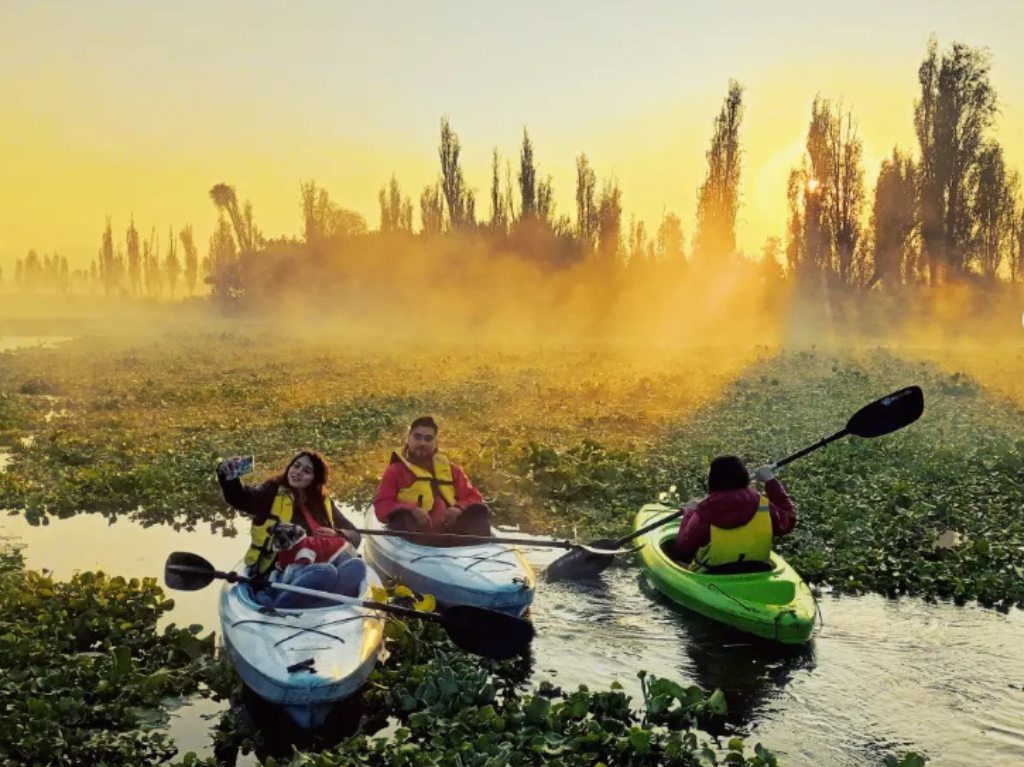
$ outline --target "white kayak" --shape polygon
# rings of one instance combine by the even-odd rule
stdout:
[[[535,593],[536,575],[517,547],[506,544],[489,543],[452,547],[425,546],[397,537],[366,535],[363,539],[364,559],[387,583],[398,582],[421,594],[431,594],[440,605],[467,605],[521,615],[531,606]],[[366,512],[365,527],[370,530],[385,530],[371,509]]]
[[[370,609],[342,604],[308,609],[279,609],[262,607],[252,600],[247,584],[225,584],[221,591],[220,614],[224,644],[239,675],[247,686],[261,697],[284,708],[299,727],[314,728],[323,723],[332,706],[356,692],[372,671],[381,648],[384,619]],[[368,598],[370,586],[381,584],[376,574],[368,567],[360,592]],[[244,573],[244,565],[240,563],[235,570]]]

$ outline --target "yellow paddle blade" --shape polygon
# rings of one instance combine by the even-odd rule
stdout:
[[[413,606],[415,610],[423,612],[432,612],[436,611],[436,601],[434,596],[430,594],[421,595],[421,598],[414,602]]]
[[[389,588],[385,587],[371,586],[371,594],[373,600],[384,603],[404,603],[417,611],[426,612],[435,612],[437,606],[435,598],[428,594],[422,596],[403,584],[397,583]]]
[[[409,598],[415,598],[415,593],[409,588],[401,583],[397,583],[392,590],[393,597],[400,598],[404,597]]]

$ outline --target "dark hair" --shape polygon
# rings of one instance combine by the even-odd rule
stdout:
[[[708,492],[741,489],[747,487],[750,483],[749,473],[738,457],[729,455],[715,457],[710,464],[707,485]]]
[[[428,415],[426,416],[421,416],[413,420],[409,428],[410,432],[419,427],[423,426],[432,428],[436,435],[439,430],[438,426],[433,417]]]
[[[290,469],[297,460],[302,457],[307,457],[313,465],[313,480],[305,492],[305,504],[308,511],[323,525],[333,526],[331,517],[326,506],[326,486],[329,476],[329,469],[326,461],[320,453],[309,449],[304,449],[295,453],[288,463],[283,472],[272,478],[272,482],[291,491],[295,497],[295,490],[289,485],[287,477]]]

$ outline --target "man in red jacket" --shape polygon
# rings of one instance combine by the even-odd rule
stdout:
[[[432,417],[424,416],[413,420],[403,449],[393,453],[388,467],[384,473],[374,499],[374,509],[378,519],[394,530],[491,536],[490,513],[480,494],[460,467],[452,463],[438,448],[438,425]]]
[[[775,478],[772,465],[764,466],[756,470],[755,477],[764,484],[767,497],[761,496],[750,484],[750,477],[742,462],[734,456],[719,456],[711,462],[708,480],[708,496],[688,509],[682,520],[676,539],[676,554],[679,559],[693,562],[692,569],[725,572],[767,568],[770,562],[773,537],[786,535],[795,527],[797,520],[796,510],[781,482]]]

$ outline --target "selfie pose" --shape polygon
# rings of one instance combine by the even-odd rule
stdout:
[[[297,586],[352,596],[357,595],[365,574],[365,565],[356,552],[360,537],[353,525],[341,512],[326,492],[329,469],[323,457],[315,451],[304,450],[297,453],[281,473],[259,485],[244,485],[239,478],[239,474],[252,469],[252,458],[232,457],[218,464],[217,475],[225,499],[233,508],[251,517],[250,544],[244,560],[250,574]],[[253,595],[258,602],[282,608],[318,606],[322,600],[292,593],[261,589]]]

